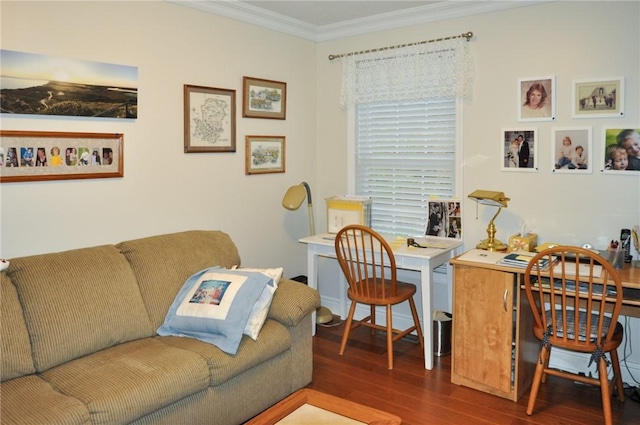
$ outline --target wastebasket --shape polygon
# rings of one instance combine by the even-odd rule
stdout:
[[[434,355],[439,357],[449,355],[451,351],[452,315],[453,314],[437,310],[434,312],[433,323],[433,341]]]

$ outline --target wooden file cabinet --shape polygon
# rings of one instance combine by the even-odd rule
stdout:
[[[524,291],[520,289],[522,274],[494,265],[466,262],[455,259],[451,261],[453,268],[453,309],[452,382],[512,400],[517,401],[530,386],[540,343],[532,333],[532,315]]]

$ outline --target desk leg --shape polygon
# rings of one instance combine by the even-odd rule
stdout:
[[[307,277],[307,283],[310,288],[318,290],[318,256],[311,244],[307,244],[307,262],[308,266]],[[312,314],[312,337],[316,332],[316,310]]]
[[[432,371],[434,365],[433,356],[433,290],[432,286],[433,274],[433,267],[429,264],[421,268],[421,288],[423,316],[422,322],[424,341],[424,346],[425,368]]]

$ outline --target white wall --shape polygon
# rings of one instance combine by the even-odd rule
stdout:
[[[329,55],[432,39],[472,31],[474,35],[470,47],[474,60],[473,96],[464,103],[463,191],[460,195],[463,202],[463,235],[466,250],[486,237],[487,223],[495,212],[493,208],[479,208],[476,221],[476,205],[465,196],[476,189],[504,191],[512,200],[496,220],[497,237],[504,241],[518,231],[523,220],[530,222],[541,242],[554,242],[580,245],[587,242],[604,249],[611,239],[619,239],[620,229],[640,224],[640,177],[637,173],[626,175],[602,175],[599,168],[589,175],[552,174],[551,128],[591,126],[596,164],[602,164],[603,129],[608,126],[612,128],[640,127],[640,6],[640,2],[566,2],[562,1],[537,5],[465,18],[459,18],[319,43],[317,55],[318,87],[318,190],[321,198],[337,194],[348,193],[346,148],[348,137],[347,112],[338,108],[341,79],[341,64],[338,60],[328,61]],[[571,98],[572,80],[625,76],[626,90],[626,114],[625,118],[571,119]],[[556,122],[518,122],[516,112],[518,79],[550,75],[556,76]],[[539,173],[518,173],[501,171],[501,129],[537,127],[539,134]],[[633,354],[628,360],[636,378],[640,377],[640,319],[630,319],[629,335]],[[327,277],[320,284],[325,302],[334,305],[339,293],[337,284],[339,272],[327,263],[323,271]],[[568,369],[586,369],[586,364],[581,361],[564,366]],[[318,220],[324,224],[324,211],[318,211]]]
[[[244,266],[284,266],[287,277],[305,273],[305,248],[296,241],[309,233],[306,207],[292,213],[281,206],[282,197],[289,186],[307,181],[314,187],[316,170],[314,158],[316,123],[316,94],[315,43],[162,1],[116,2],[24,2],[3,0],[1,4],[1,48],[5,49],[133,66],[139,70],[139,117],[135,120],[76,118],[50,118],[39,116],[0,117],[1,129],[124,133],[124,178],[4,184],[0,185],[1,215],[1,256],[7,258],[116,242],[137,237],[190,229],[219,229],[229,233],[238,246]],[[184,84],[236,89],[237,152],[232,153],[183,154],[183,88]],[[242,118],[242,76],[287,82],[288,107],[286,121]],[[285,174],[245,175],[245,135],[286,135],[286,170]]]

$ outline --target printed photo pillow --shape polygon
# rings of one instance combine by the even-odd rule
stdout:
[[[262,273],[252,272],[242,272],[213,267],[201,271],[188,278],[174,300],[166,316],[163,324],[158,328],[157,333],[164,336],[169,335],[191,337],[213,344],[226,353],[235,354],[242,338],[243,332],[256,303],[267,286],[273,286],[272,278]]]

